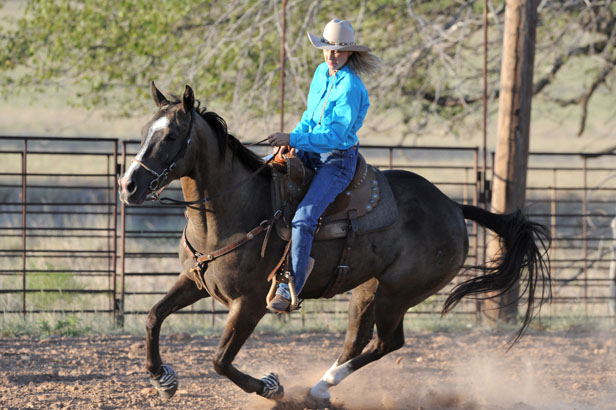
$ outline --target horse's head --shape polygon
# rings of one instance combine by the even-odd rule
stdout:
[[[152,81],[151,88],[153,98],[158,108],[158,112],[154,116],[142,129],[141,147],[125,174],[119,179],[120,199],[127,204],[141,204],[149,194],[154,194],[170,182],[188,173],[187,168],[190,162],[186,158],[193,130],[194,105],[195,101],[192,89],[187,84],[181,103],[171,103],[156,87]]]

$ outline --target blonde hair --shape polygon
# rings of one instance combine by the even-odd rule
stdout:
[[[381,66],[383,65],[383,61],[378,57],[372,53],[367,51],[353,51],[349,58],[347,63],[357,74],[361,76],[365,74],[370,75],[375,73],[380,70]]]

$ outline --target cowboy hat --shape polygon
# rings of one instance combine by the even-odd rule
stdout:
[[[361,45],[357,45],[354,40],[354,31],[350,22],[346,20],[333,19],[325,26],[322,37],[320,37],[307,33],[312,44],[317,48],[329,50],[352,51],[362,51],[367,52],[372,50],[369,47]]]

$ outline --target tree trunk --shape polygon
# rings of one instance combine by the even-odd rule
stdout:
[[[537,11],[538,0],[506,0],[503,49],[499,103],[498,140],[495,157],[491,211],[498,213],[509,213],[522,208],[525,201],[526,179],[529,145],[529,136],[533,80]],[[500,296],[486,302],[484,313],[489,320],[515,320],[518,310],[517,301],[519,293],[519,286],[515,286],[511,290]],[[501,252],[499,241],[492,239],[488,246],[488,257],[490,261]]]

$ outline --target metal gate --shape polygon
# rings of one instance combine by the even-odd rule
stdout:
[[[182,207],[165,207],[152,203],[137,207],[122,205],[117,199],[117,177],[137,150],[138,142],[94,138],[0,137],[0,284],[0,305],[5,315],[21,315],[47,313],[105,314],[122,324],[125,318],[142,317],[172,284],[178,274],[177,247],[185,220]],[[554,239],[551,254],[554,283],[554,302],[542,313],[553,317],[575,315],[598,318],[612,317],[614,281],[608,270],[613,257],[611,221],[616,217],[616,171],[613,166],[614,154],[546,153],[530,154],[527,195],[527,212],[531,218],[549,226]],[[490,193],[481,189],[478,163],[480,152],[479,148],[362,146],[362,152],[370,162],[382,169],[407,169],[422,175],[433,182],[446,194],[458,202],[478,205]],[[308,302],[299,318],[306,322],[314,315],[345,315],[347,295],[340,295],[333,300]],[[468,227],[471,246],[467,263],[473,265],[484,260],[484,230],[469,222]],[[213,323],[225,308],[210,298],[185,309],[181,313],[208,313]],[[412,314],[437,314],[452,284],[426,302],[412,309]],[[456,309],[456,314],[475,315],[476,301],[467,300]],[[165,193],[179,198],[182,194],[176,181]],[[454,284],[465,278],[462,274],[455,279]],[[255,147],[265,153],[269,147]]]

